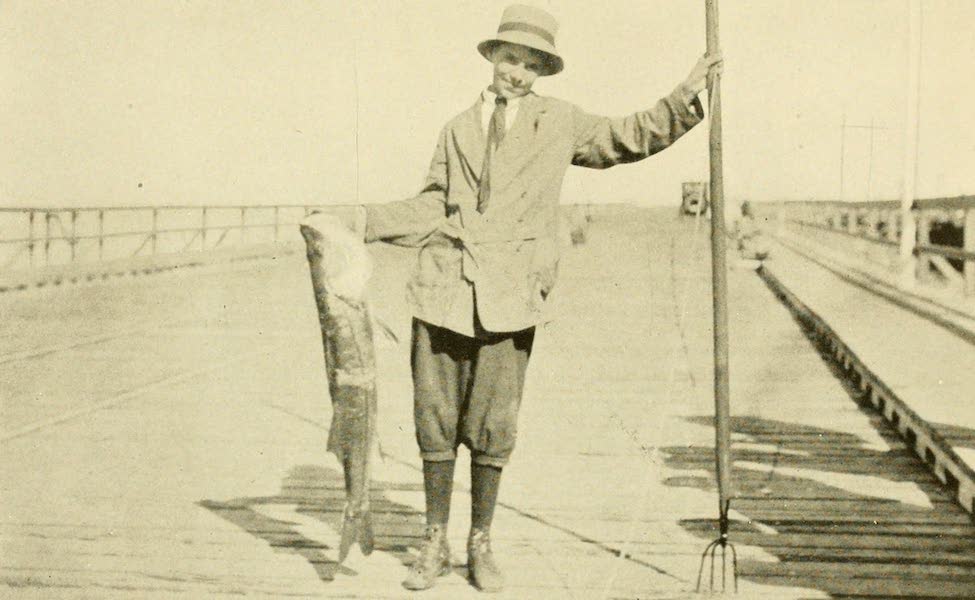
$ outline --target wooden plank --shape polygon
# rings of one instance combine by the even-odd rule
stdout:
[[[794,468],[806,468],[824,471],[836,470],[836,472],[878,476],[897,481],[909,481],[916,477],[922,464],[918,458],[912,456],[850,457],[811,456],[807,457],[779,455],[780,464]],[[678,466],[684,469],[706,469],[708,463],[703,453],[698,449],[687,451],[669,448],[664,450],[668,466]],[[774,455],[760,452],[735,452],[734,461],[765,462]]]
[[[731,538],[734,543],[763,547],[769,544],[777,546],[815,548],[872,549],[892,550],[901,549],[921,549],[945,552],[953,552],[970,554],[975,553],[975,538],[969,539],[955,537],[947,538],[928,538],[909,536],[866,535],[854,534],[834,534],[809,535],[788,533],[772,534],[761,534],[737,531],[733,525]]]
[[[908,548],[902,549],[880,549],[876,548],[864,549],[806,547],[780,547],[772,545],[765,545],[762,550],[773,555],[783,562],[800,562],[804,561],[823,562],[847,562],[859,564],[881,562],[891,564],[943,565],[948,564],[975,567],[975,557],[970,553],[946,552]]]
[[[782,510],[777,507],[763,511],[762,517],[758,521],[773,527],[805,523],[846,523],[850,524],[865,523],[871,523],[876,524],[882,522],[875,516],[869,515],[858,512],[848,512],[840,514],[820,513],[804,513],[796,511]],[[967,528],[970,535],[975,535],[970,518],[967,514],[960,510],[953,511],[929,511],[925,513],[904,513],[887,515],[882,523],[894,525],[901,524],[936,525],[959,526]]]
[[[884,492],[886,482],[865,480],[858,491],[826,485],[818,481],[811,481],[785,475],[774,471],[764,471],[754,470],[755,477],[743,478],[736,499],[765,500],[771,504],[786,498],[803,499],[814,499],[823,497],[857,499],[868,495],[873,496]],[[935,498],[941,501],[948,501],[952,499],[944,493],[943,486],[932,477],[930,481],[909,482],[930,498]]]
[[[926,538],[935,537],[940,539],[950,537],[970,538],[973,532],[971,526],[967,525],[952,526],[941,523],[875,523],[863,522],[859,523],[825,522],[778,523],[774,525],[770,522],[764,520],[760,523],[771,526],[779,533],[792,533],[810,535],[826,534],[831,535],[837,534],[844,535],[885,535],[912,536],[920,538]]]
[[[817,562],[788,562],[772,563],[756,561],[741,561],[739,574],[747,576],[786,576],[802,580],[810,577],[830,579],[861,579],[908,580],[939,582],[947,580],[954,582],[965,582],[975,587],[975,567],[960,565],[860,563],[853,563],[833,561]]]
[[[784,509],[790,509],[799,513],[842,514],[855,511],[861,514],[869,513],[879,515],[930,512],[932,509],[906,504],[897,500],[893,500],[878,498],[874,499],[819,498],[815,499],[783,499],[780,504]],[[740,512],[749,512],[761,513],[766,502],[746,499],[738,499],[733,504],[734,508]],[[940,503],[949,506],[954,506],[949,500]],[[933,502],[937,510],[937,502]]]
[[[864,579],[856,578],[834,579],[823,577],[810,577],[806,579],[798,579],[786,576],[771,576],[759,577],[751,578],[766,585],[787,586],[798,586],[823,590],[832,596],[845,595],[857,598],[881,598],[887,600],[907,599],[916,600],[926,598],[950,598],[960,600],[971,600],[973,596],[973,585],[967,582],[938,581],[934,582],[905,579]]]
[[[938,511],[896,513],[871,511],[817,512],[811,513],[807,511],[791,510],[784,508],[775,507],[755,514],[745,513],[749,517],[756,522],[767,523],[772,526],[777,522],[806,521],[813,522],[817,520],[831,522],[837,519],[850,519],[852,514],[866,522],[907,523],[925,523],[955,525],[965,525],[971,522],[969,518],[960,511],[954,512],[947,516]]]

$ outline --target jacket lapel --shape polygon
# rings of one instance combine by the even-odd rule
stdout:
[[[486,147],[486,138],[481,126],[481,103],[479,98],[471,108],[465,111],[452,132],[453,140],[464,166],[464,174],[472,188],[476,189],[478,185]]]
[[[527,165],[532,154],[538,150],[534,146],[541,121],[545,116],[542,102],[532,93],[522,99],[514,121],[501,144],[492,158],[492,167],[491,181],[492,189],[501,189],[510,183]],[[480,98],[459,119],[451,134],[460,159],[463,165],[464,175],[472,189],[476,190],[479,186],[487,140],[481,121],[481,102]],[[476,213],[477,218],[464,220],[467,226],[472,225],[471,221],[479,221],[481,216],[471,205],[471,212]],[[493,212],[490,206],[486,212]]]
[[[543,112],[536,96],[529,94],[522,99],[514,122],[492,160],[492,178],[491,182],[494,189],[500,189],[507,185],[521,170],[529,158]]]

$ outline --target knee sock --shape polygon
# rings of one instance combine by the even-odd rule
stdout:
[[[424,484],[426,507],[426,519],[428,525],[438,524],[443,525],[448,524],[455,460],[446,461],[423,461]]]
[[[497,500],[502,469],[498,467],[479,464],[471,462],[472,496],[471,528],[486,531],[490,529]]]

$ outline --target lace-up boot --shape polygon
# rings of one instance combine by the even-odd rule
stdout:
[[[472,529],[467,545],[468,555],[468,576],[475,587],[484,592],[498,592],[502,590],[504,582],[503,577],[496,563],[491,549],[489,532],[486,530]]]
[[[451,569],[450,553],[446,535],[445,526],[440,524],[427,525],[425,540],[421,547],[419,555],[415,560],[403,584],[406,589],[417,591],[428,589],[434,586],[438,577],[449,574]]]

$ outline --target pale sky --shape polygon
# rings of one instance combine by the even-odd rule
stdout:
[[[471,105],[490,78],[491,66],[474,50],[477,42],[493,36],[505,2],[439,0],[423,2],[369,1],[156,1],[120,2],[2,0],[0,12],[0,205],[242,204],[379,202],[413,196],[422,181],[442,123]],[[907,0],[721,0],[721,44],[726,60],[723,88],[726,195],[732,198],[778,199],[835,198],[840,192],[840,122],[887,127],[874,133],[871,197],[896,198],[900,193],[907,78]],[[648,107],[682,80],[704,49],[704,0],[537,1],[561,22],[557,43],[567,65],[563,74],[538,80],[535,91],[574,102],[594,113],[617,116]],[[975,60],[975,0],[925,0],[918,196],[975,194],[975,119],[969,101],[975,89],[968,75]],[[642,162],[601,172],[570,168],[563,192],[563,202],[637,202],[649,205],[677,204],[682,181],[706,178],[707,132],[702,125],[665,152]],[[845,181],[846,199],[867,197],[869,131],[860,129],[847,131]]]

